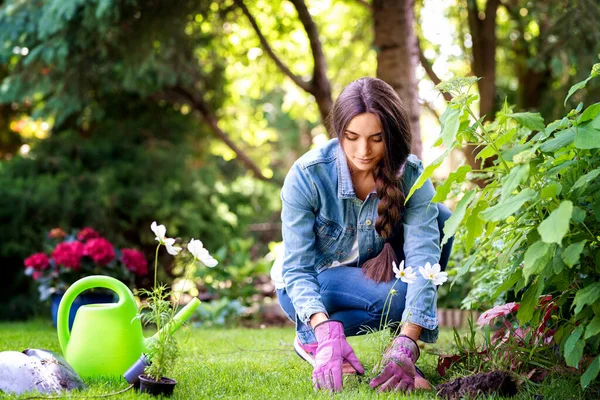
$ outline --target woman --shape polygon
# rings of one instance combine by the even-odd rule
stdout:
[[[364,370],[345,337],[360,334],[368,327],[378,330],[385,301],[394,281],[391,261],[396,258],[415,268],[440,261],[439,206],[429,204],[435,192],[429,179],[405,204],[405,196],[423,170],[421,162],[413,155],[409,155],[411,137],[408,118],[396,93],[388,84],[376,78],[362,78],[347,85],[336,101],[330,119],[331,130],[338,136],[322,147],[310,151],[295,162],[287,176],[281,192],[282,210],[283,256],[275,263],[272,272],[281,306],[290,319],[296,322],[297,332],[294,347],[299,355],[314,366],[313,381],[316,387],[337,391],[342,389],[342,373],[363,373]],[[370,384],[379,390],[410,390],[414,387],[430,387],[426,380],[417,373],[414,365],[420,353],[416,341],[433,342],[437,339],[436,289],[421,276],[412,285],[397,282],[388,319],[403,323],[400,332],[383,358],[384,369]]]

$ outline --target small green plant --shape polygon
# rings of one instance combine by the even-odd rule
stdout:
[[[580,384],[585,389],[600,373],[600,173],[600,102],[584,108],[582,103],[563,118],[546,125],[540,113],[515,113],[506,103],[493,122],[486,123],[473,112],[472,105],[478,97],[469,91],[478,78],[454,78],[438,86],[440,90],[451,94],[453,98],[441,118],[442,130],[436,145],[444,145],[446,152],[426,168],[409,193],[407,198],[425,182],[453,149],[467,145],[480,147],[476,158],[482,162],[480,167],[464,165],[451,173],[445,182],[437,187],[434,201],[444,201],[453,193],[460,193],[456,209],[445,225],[443,244],[460,229],[464,229],[466,259],[457,270],[457,278],[474,271],[473,290],[495,304],[503,303],[510,296],[520,303],[516,318],[521,326],[538,326],[545,313],[538,305],[539,296],[551,294],[558,312],[552,321],[553,337],[566,365],[581,373]],[[595,64],[589,78],[570,88],[567,99],[590,80],[600,76],[600,64]],[[483,260],[490,268],[472,268]]]
[[[154,284],[151,290],[142,289],[137,292],[147,298],[143,311],[139,316],[144,324],[154,324],[159,332],[149,344],[146,355],[151,363],[144,370],[145,374],[158,382],[161,378],[166,377],[167,373],[172,371],[180,353],[179,347],[176,339],[171,333],[170,324],[176,324],[175,317],[177,313],[177,306],[173,305],[171,299],[173,298],[171,290],[165,285],[157,283],[158,255],[161,246],[165,246],[168,253],[174,256],[178,255],[182,249],[174,245],[175,239],[166,237],[166,227],[153,222],[151,228],[155,235],[158,242],[156,250],[154,266]],[[193,257],[190,263],[185,269],[186,273],[185,280],[187,281],[192,266],[198,261],[209,267],[215,267],[218,263],[203,246],[200,240],[191,239],[186,248]],[[184,293],[179,293],[178,300]]]
[[[180,352],[179,346],[174,336],[170,334],[168,330],[164,330],[162,333],[156,336],[155,340],[151,341],[148,347],[146,356],[151,360],[150,365],[145,368],[144,373],[157,381],[161,378],[167,376],[168,372],[172,371]],[[171,291],[164,285],[159,285],[152,288],[152,290],[141,289],[138,291],[140,295],[147,296],[146,304],[144,308],[146,311],[141,314],[141,319],[144,324],[153,324],[159,330],[171,322],[175,314],[175,309],[171,304]]]

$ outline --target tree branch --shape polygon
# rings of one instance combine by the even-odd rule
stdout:
[[[420,99],[420,101],[426,109],[427,109],[436,117],[439,122],[440,120],[440,115],[435,109],[431,103],[423,99]]]
[[[372,10],[372,6],[368,1],[364,0],[355,0],[359,3],[365,7],[370,10]]]
[[[185,88],[180,86],[176,86],[166,93],[167,95],[172,94],[180,98],[200,113],[215,135],[234,151],[238,159],[250,169],[258,179],[265,181],[272,181],[263,175],[259,168],[242,149],[240,149],[226,133],[218,127],[218,123],[216,116],[212,113],[202,97],[196,97]]]
[[[256,21],[242,0],[234,0],[236,5],[240,8],[251,24],[259,39],[262,46],[281,71],[287,76],[297,85],[304,90],[314,95],[312,85],[295,74],[283,63],[275,53],[262,33]]]
[[[419,54],[419,59],[421,64],[425,70],[429,79],[435,84],[433,85],[437,85],[442,82],[434,71],[432,65],[429,61],[424,55],[421,45],[421,41],[417,38]],[[449,93],[443,92],[443,96],[446,101],[449,102],[452,100],[453,96]]]
[[[297,10],[299,18],[308,36],[314,62],[314,67],[312,85],[313,92],[309,92],[315,96],[323,121],[327,118],[332,107],[333,103],[331,96],[331,87],[330,82],[327,77],[327,65],[319,35],[317,27],[309,12],[304,0],[290,0]]]

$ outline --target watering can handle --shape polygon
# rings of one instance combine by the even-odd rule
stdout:
[[[73,302],[79,294],[86,290],[99,287],[109,289],[117,293],[119,300],[115,307],[129,306],[133,308],[133,314],[137,313],[137,307],[133,295],[127,286],[117,279],[107,276],[97,275],[93,275],[81,279],[72,284],[68,289],[63,296],[58,309],[57,318],[57,329],[60,345],[64,355],[66,352],[70,338],[70,334],[68,322],[70,310]]]

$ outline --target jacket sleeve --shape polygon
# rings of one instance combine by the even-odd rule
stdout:
[[[415,282],[408,285],[405,304],[405,309],[402,316],[402,322],[411,322],[424,328],[421,334],[421,340],[432,343],[438,338],[438,323],[436,314],[437,298],[437,292],[436,287],[419,273],[418,269],[428,262],[432,265],[439,262],[440,256],[440,234],[437,221],[438,211],[436,204],[431,202],[435,192],[432,182],[428,179],[423,186],[414,192],[406,205],[403,220],[405,265],[412,267],[416,272],[417,278]],[[422,162],[417,163],[412,165],[408,164],[406,168],[412,168],[412,186],[423,170]]]
[[[284,258],[282,270],[282,276],[288,294],[301,321],[308,324],[311,315],[320,312],[326,313],[320,294],[320,286],[317,279],[317,273],[314,267],[315,261],[315,212],[318,208],[318,198],[315,185],[303,169],[296,162],[291,169],[286,178],[281,192],[282,206],[282,232],[284,248]]]

